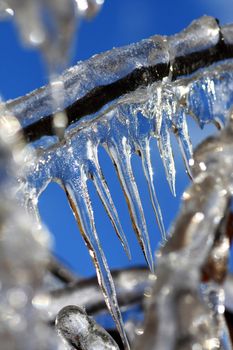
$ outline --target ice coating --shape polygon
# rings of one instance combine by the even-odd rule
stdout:
[[[233,38],[232,40],[233,36],[233,28],[231,24],[227,24],[229,25],[226,25],[221,29],[224,39],[225,42],[229,44],[232,44]]]
[[[201,18],[201,20],[192,22],[189,26],[180,33],[173,36],[169,39],[169,51],[174,53],[174,57],[179,56],[185,56],[190,53],[194,53],[198,50],[199,51],[205,50],[217,44],[219,40],[220,30],[217,22],[214,18],[207,16]]]
[[[168,65],[169,59],[169,54],[166,48],[166,43],[162,37],[155,36],[147,40],[121,48],[113,49],[95,56],[84,62],[80,62],[75,66],[70,68],[63,73],[61,80],[64,84],[64,107],[67,107],[77,100],[84,96],[93,89],[99,86],[103,86],[116,81],[131,73],[134,69],[142,67],[149,67],[150,65],[163,62]],[[43,117],[52,113],[53,109],[50,98],[50,86],[45,86],[23,97],[13,101],[8,101],[8,106],[20,120],[23,127],[24,127]]]
[[[61,78],[65,86],[64,107],[70,106],[75,101],[79,99],[95,88],[113,83],[131,73],[136,69],[155,66],[158,64],[164,64],[165,78],[168,71],[165,69],[178,53],[176,45],[190,34],[192,37],[192,51],[208,49],[215,45],[219,35],[219,31],[216,35],[215,39],[207,36],[209,28],[213,28],[213,22],[217,26],[216,21],[209,17],[203,17],[193,23],[184,34],[176,35],[169,38],[159,36],[155,36],[137,43],[121,48],[116,48],[101,54],[95,56],[84,62],[80,62],[75,66],[67,70]],[[9,106],[19,118],[21,115],[21,125],[25,126],[53,112],[53,106],[51,106],[49,99],[50,92],[48,87],[44,87],[20,99],[12,102]],[[149,85],[147,81],[149,77],[145,72],[145,85]],[[194,30],[197,26],[203,28],[198,33]],[[159,72],[157,72],[158,78],[160,80]],[[186,49],[188,44],[183,45]],[[227,33],[231,27],[229,26]],[[189,54],[188,50],[185,54]]]
[[[71,350],[77,349],[80,350],[119,350],[118,346],[108,333],[91,318],[90,318],[82,308],[75,306],[67,306],[58,313],[56,320],[56,326],[58,333],[69,347],[67,348]]]
[[[1,324],[0,339],[2,350],[16,350],[27,349],[37,350],[38,348],[46,350],[57,350],[59,344],[54,333],[44,322],[37,310],[32,304],[33,299],[42,284],[42,280],[48,260],[49,254],[47,246],[48,236],[43,230],[34,228],[33,233],[31,231],[33,224],[23,211],[18,208],[14,203],[5,199],[1,209],[1,215],[5,217],[5,220],[1,219],[1,223],[3,227],[1,231],[0,259],[1,291],[1,305],[0,320]],[[15,209],[12,215],[12,206],[14,206]]]
[[[165,240],[165,232],[154,183],[150,152],[150,138],[156,137],[159,150],[161,154],[170,188],[175,194],[175,167],[170,137],[172,133],[176,135],[187,167],[191,175],[188,163],[193,153],[186,123],[186,115],[194,115],[202,128],[206,123],[213,122],[222,126],[227,118],[227,113],[232,103],[232,61],[220,62],[204,70],[195,72],[191,75],[179,73],[178,66],[180,56],[173,50],[180,42],[184,43],[186,37],[192,37],[191,46],[184,46],[186,55],[211,49],[218,44],[219,30],[215,20],[205,17],[196,22],[181,35],[169,38],[161,37],[154,37],[121,49],[116,49],[94,57],[65,72],[61,79],[64,85],[64,107],[67,107],[68,124],[63,137],[58,138],[45,129],[44,138],[36,138],[34,144],[39,157],[27,165],[28,174],[25,180],[21,178],[25,194],[24,202],[31,212],[36,213],[36,205],[38,197],[51,180],[59,182],[66,192],[68,199],[79,224],[80,230],[87,245],[96,268],[98,279],[104,293],[105,299],[123,337],[124,331],[111,275],[95,228],[94,215],[87,186],[88,179],[92,180],[124,247],[128,251],[127,242],[123,232],[107,185],[98,163],[98,146],[104,146],[114,163],[125,195],[137,237],[149,266],[153,271],[153,261],[144,213],[131,164],[131,158],[134,153],[141,155],[143,168],[159,227]],[[23,98],[7,103],[8,108],[15,114],[30,138],[30,129],[38,122],[48,121],[52,110],[49,87],[44,87]],[[80,101],[83,97],[89,104],[82,103],[93,112],[85,112],[79,121],[80,104],[78,110],[71,110],[72,104]],[[116,84],[120,85],[129,78],[138,74],[140,79],[121,91],[110,90]],[[113,95],[113,99],[100,94],[106,86]],[[92,111],[92,99],[93,95],[98,108]],[[107,102],[101,105],[105,96]]]

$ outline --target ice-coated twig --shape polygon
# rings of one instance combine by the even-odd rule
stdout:
[[[68,125],[76,123],[83,117],[97,113],[106,105],[121,97],[142,87],[148,86],[160,81],[169,76],[169,71],[172,70],[171,77],[173,81],[192,74],[202,68],[206,68],[216,63],[233,57],[232,24],[220,28],[215,19],[208,17],[202,17],[201,19],[193,22],[189,27],[179,34],[169,37],[163,37],[155,36],[136,44],[126,47],[112,50],[94,57],[66,71],[61,79],[65,85],[65,106],[68,119]],[[50,90],[47,86],[8,104],[8,108],[12,110],[21,120],[24,130],[25,136],[28,141],[34,141],[46,135],[54,135],[52,115],[55,111],[51,111],[50,100]]]
[[[33,301],[33,305],[39,310],[43,312],[43,319],[50,323],[54,321],[60,309],[68,305],[77,305],[83,307],[86,311],[88,315],[93,315],[107,310],[103,295],[98,285],[97,277],[92,277],[94,278],[84,279],[67,285],[61,288],[52,290],[47,293],[37,295]],[[111,271],[115,286],[118,302],[120,307],[128,308],[135,303],[142,303],[144,290],[152,285],[152,279],[149,278],[150,274],[147,268],[132,268],[130,269],[125,269],[121,271]],[[41,305],[41,298],[50,301],[45,309]]]
[[[60,281],[65,284],[72,283],[76,282],[78,280],[78,276],[77,276],[73,273],[65,266],[59,261],[56,258],[52,257],[51,257],[49,262],[48,265],[48,272],[51,274]]]

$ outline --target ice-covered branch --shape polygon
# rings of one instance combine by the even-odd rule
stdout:
[[[99,288],[97,279],[94,276],[93,278],[85,279],[71,283],[61,288],[54,289],[47,293],[42,295],[38,294],[33,302],[34,306],[43,312],[43,319],[48,322],[54,322],[59,310],[68,305],[78,305],[84,308],[89,315],[94,315],[106,311],[106,306],[102,292]],[[143,295],[145,289],[151,286],[153,279],[150,279],[150,274],[147,268],[133,268],[120,271],[111,271],[114,280],[119,306],[126,309],[136,303],[142,303]],[[48,304],[46,308],[41,305],[41,299],[48,300]]]
[[[228,25],[221,28],[216,20],[209,17],[205,17],[192,23],[189,27],[179,34],[169,37],[155,36],[123,48],[118,48],[96,56],[66,71],[61,78],[65,91],[64,107],[68,118],[68,126],[77,122],[83,117],[92,115],[98,112],[121,97],[140,88],[148,86],[156,82],[160,82],[165,78],[169,78],[173,81],[185,76],[187,77],[201,68],[206,68],[220,61],[231,59],[233,55],[232,25]],[[51,90],[49,86],[35,91],[25,97],[8,103],[7,107],[17,116],[22,124],[24,133],[27,141],[34,141],[46,135],[50,136],[56,134],[52,116],[54,112],[50,94]]]

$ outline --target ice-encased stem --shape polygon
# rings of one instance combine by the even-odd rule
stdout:
[[[102,107],[117,99],[127,93],[133,92],[138,88],[147,86],[168,76],[170,55],[176,55],[177,62],[173,60],[173,81],[181,76],[186,76],[196,71],[200,68],[211,65],[213,59],[217,62],[230,56],[232,42],[226,42],[226,47],[218,48],[218,43],[220,35],[220,29],[215,19],[205,16],[190,25],[186,30],[178,35],[171,36],[165,46],[166,37],[155,36],[141,42],[125,47],[112,50],[94,57],[66,71],[61,78],[65,87],[65,97],[64,108],[67,108],[69,123],[75,123],[82,117],[98,112]],[[7,106],[20,120],[26,132],[26,126],[31,124],[31,128],[28,132],[27,139],[34,140],[46,135],[52,131],[45,118],[55,112],[50,103],[50,87],[44,87],[22,98],[8,102]],[[232,30],[230,25],[225,30],[221,29],[225,36]],[[43,117],[42,123],[33,129],[33,124]],[[195,62],[190,63],[190,58],[193,53],[197,54]],[[88,97],[85,103],[81,103],[84,96]],[[116,83],[116,88],[112,91],[110,90]],[[182,45],[182,50],[178,47]],[[93,104],[97,104],[96,109]],[[107,93],[109,89],[109,97]],[[27,108],[29,104],[31,108]]]
[[[54,321],[59,311],[60,310],[67,305],[78,305],[84,308],[89,315],[98,315],[99,313],[108,312],[108,310],[101,290],[99,287],[97,277],[92,277],[90,278],[82,279],[68,284],[63,287],[58,288],[42,294],[42,297],[46,298],[50,301],[47,308],[43,310],[43,304],[41,308],[41,295],[39,294],[33,301],[33,305],[43,313],[43,319],[50,323]],[[137,268],[130,268],[121,270],[111,271],[115,286],[118,302],[120,306],[124,310],[136,303],[140,303],[142,302],[144,290],[152,285],[152,281],[149,279],[150,271],[146,268],[135,267]]]
[[[0,343],[1,350],[19,350],[23,349],[38,350],[38,349],[45,350],[49,349],[53,350],[57,350],[61,345],[52,329],[44,323],[40,313],[36,309],[33,304],[33,299],[42,286],[44,277],[49,260],[51,244],[50,238],[47,231],[42,225],[38,226],[20,205],[19,197],[24,197],[24,192],[18,188],[17,175],[24,173],[24,165],[23,160],[25,155],[24,144],[22,137],[17,137],[17,133],[20,128],[17,120],[9,112],[7,118],[1,115],[0,122],[0,193],[1,200],[0,205],[0,278],[1,282],[0,305],[1,310],[0,315]],[[3,112],[0,107],[0,115]]]

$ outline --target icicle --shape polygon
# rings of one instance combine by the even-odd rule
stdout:
[[[162,237],[162,238],[165,242],[166,239],[166,232],[164,226],[163,219],[160,207],[154,186],[153,175],[153,170],[151,162],[150,153],[150,149],[149,140],[145,140],[144,145],[140,147],[140,152],[142,159],[143,170],[146,178],[149,190],[151,200],[152,204],[156,217],[157,221]]]
[[[166,173],[166,175],[171,191],[175,197],[176,194],[175,185],[175,176],[176,172],[173,155],[170,137],[170,133],[167,125],[166,124],[166,120],[163,119],[160,133],[158,136],[157,142],[160,153]]]
[[[86,177],[82,171],[79,176],[76,171],[76,178],[70,179],[69,182],[64,184],[65,189],[66,189],[69,202],[80,227],[80,231],[90,252],[90,255],[95,265],[99,284],[102,288],[106,303],[116,323],[118,329],[126,348],[129,349],[128,341],[125,333],[122,319],[117,300],[115,289],[110,271],[97,234],[95,226],[93,213],[86,182]]]
[[[69,345],[69,350],[119,350],[119,347],[109,334],[99,325],[90,317],[89,317],[83,309],[77,306],[70,305],[63,308],[59,313],[56,319],[56,328],[59,334],[64,341],[66,345]]]
[[[93,180],[94,184],[96,188],[100,198],[108,215],[123,246],[125,251],[129,258],[130,260],[131,256],[131,255],[127,240],[127,239],[124,233],[116,210],[111,197],[107,184],[103,175],[102,172],[94,171],[92,172]]]
[[[99,164],[97,154],[97,149],[95,145],[89,141],[88,142],[87,146],[88,152],[88,159],[92,161],[92,165],[89,171],[94,184],[96,188],[98,194],[109,217],[118,236],[120,240],[129,259],[131,258],[131,255],[127,240],[123,230],[114,204],[112,198],[106,181]]]
[[[176,111],[179,107],[179,103],[169,80],[164,78],[162,82],[153,84],[148,87],[148,98],[145,102],[140,105],[136,107],[147,118],[153,120],[153,130],[150,126],[150,134],[148,131],[148,138],[153,132],[156,138],[158,146],[165,170],[168,183],[173,195],[175,195],[175,174],[176,174],[174,161],[172,152],[172,148],[170,138],[170,134],[172,130],[172,125],[174,117]]]
[[[140,197],[136,183],[133,173],[130,160],[130,151],[129,146],[125,137],[124,136],[119,145],[108,146],[108,151],[116,168],[118,176],[122,186],[125,195],[129,210],[134,229],[137,235],[138,240],[141,246],[146,259],[151,271],[154,271],[154,266],[153,257],[151,251],[150,242],[143,210]]]
[[[191,170],[189,166],[189,161],[192,157],[193,152],[192,147],[192,143],[190,139],[186,118],[185,111],[180,110],[175,122],[175,129],[174,133],[177,138],[181,151],[187,171],[190,177],[192,178],[192,175]]]

